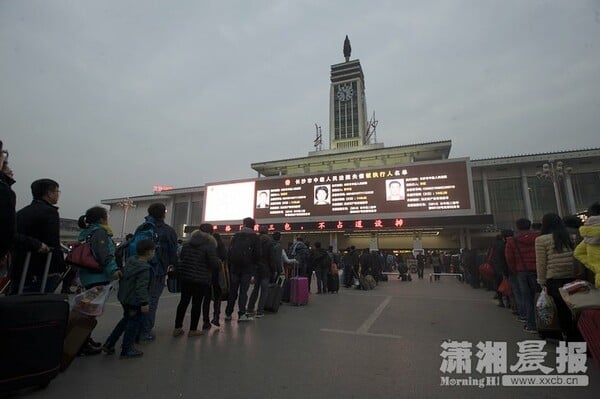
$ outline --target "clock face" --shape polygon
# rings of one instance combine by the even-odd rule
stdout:
[[[342,102],[349,101],[351,100],[354,93],[351,85],[349,84],[344,84],[346,85],[342,85],[338,86],[337,97],[338,100]]]

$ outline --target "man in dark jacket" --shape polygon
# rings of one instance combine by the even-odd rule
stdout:
[[[317,279],[317,286],[318,290],[317,294],[327,293],[327,277],[329,273],[331,266],[332,261],[327,251],[323,249],[320,242],[315,242],[314,247],[311,251],[310,260],[312,267],[315,271]]]
[[[253,316],[260,318],[264,316],[264,307],[268,291],[269,284],[273,277],[274,261],[274,246],[273,239],[269,236],[267,227],[261,227],[259,233],[259,238],[261,250],[261,255],[258,261],[257,273],[254,279],[254,287],[249,299],[247,311],[248,316]],[[258,298],[258,307],[255,314],[255,305]]]
[[[11,293],[16,294],[27,252],[32,251],[28,274],[26,278],[25,290],[30,292],[39,291],[48,251],[53,251],[50,273],[62,273],[65,269],[64,261],[60,244],[60,222],[58,210],[56,206],[60,196],[59,184],[52,179],[42,179],[34,181],[31,185],[33,199],[32,203],[17,212],[17,231],[18,235],[17,246],[11,269],[11,279],[13,283]],[[56,287],[49,282],[47,287],[47,291],[53,291]],[[53,279],[57,284],[60,280]]]
[[[535,247],[535,240],[541,233],[531,230],[531,222],[527,219],[522,218],[516,221],[517,232],[514,237],[509,237],[506,241],[505,256],[508,267],[513,275],[516,275],[517,283],[521,298],[521,306],[524,313],[519,316],[526,322],[524,330],[532,333],[536,333],[535,310],[535,295],[539,290],[537,282],[536,260]]]
[[[351,287],[353,281],[354,275],[358,276],[359,263],[359,256],[354,246],[351,246],[343,257],[344,269],[344,286],[347,288]]]
[[[15,182],[12,177],[8,176],[3,172],[4,164],[9,154],[2,147],[2,143],[0,140],[0,262],[6,258],[10,249],[12,248],[14,242],[16,227],[15,229],[16,214],[15,216],[16,196],[11,187]]]
[[[226,309],[225,321],[231,321],[236,300],[238,300],[238,321],[250,321],[254,319],[246,314],[246,308],[248,300],[247,294],[252,277],[256,274],[259,260],[261,256],[261,249],[259,237],[254,231],[255,222],[253,218],[248,217],[243,220],[243,227],[239,232],[235,234],[231,241],[228,253],[228,260],[230,271],[230,292]]]
[[[223,241],[219,233],[214,232],[213,225],[208,223],[204,223],[199,226],[200,231],[212,235],[216,242],[217,248],[216,253],[219,260],[219,270],[212,273],[211,283],[213,307],[213,316],[211,322],[215,327],[220,327],[220,315],[221,303],[223,295],[223,291],[221,287],[220,278],[229,279],[228,275],[220,275],[220,273],[226,273],[226,269],[222,267],[227,258],[227,250]],[[228,296],[228,293],[224,294]]]
[[[165,205],[161,203],[153,203],[148,208],[148,215],[145,219],[145,222],[136,229],[136,234],[150,225],[152,226],[157,236],[156,254],[154,259],[151,263],[152,269],[152,274],[150,282],[150,310],[146,315],[143,328],[140,337],[140,341],[150,342],[154,340],[156,336],[151,332],[154,327],[157,308],[159,300],[165,286],[165,277],[169,266],[174,266],[177,262],[177,235],[175,231],[172,227],[165,223],[166,211]]]

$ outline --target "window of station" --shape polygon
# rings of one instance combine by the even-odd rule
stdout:
[[[191,222],[190,220],[191,225],[199,226],[202,222],[203,202],[204,201],[193,201],[191,205],[192,206],[191,211]]]
[[[173,213],[173,227],[180,238],[183,234],[183,225],[186,224],[187,219],[188,203],[184,202],[185,203],[175,203]]]
[[[533,221],[537,221],[540,222],[544,214],[551,212],[557,213],[557,208],[554,190],[552,182],[539,180],[537,177],[528,177],[529,196],[530,197],[533,215],[532,214]]]
[[[485,214],[485,202],[483,186],[483,182],[481,181],[473,181],[473,186],[475,203],[476,211],[477,214]]]
[[[497,226],[501,228],[514,228],[514,222],[520,218],[525,217],[525,210],[521,186],[521,178],[513,178],[511,179],[489,180],[488,183],[492,212],[494,215]]]
[[[600,201],[600,173],[596,172],[591,173],[571,174],[576,210],[579,212],[587,209],[587,207],[596,201]]]

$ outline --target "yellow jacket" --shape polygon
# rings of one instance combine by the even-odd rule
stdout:
[[[595,286],[600,289],[600,244],[593,244],[587,243],[600,240],[600,226],[586,224],[579,229],[580,233],[583,238],[581,242],[576,248],[573,255],[583,264],[595,274]]]
[[[574,278],[577,274],[576,268],[573,256],[573,251],[565,250],[559,253],[554,249],[553,234],[546,234],[536,237],[535,242],[537,280],[540,285],[545,285],[547,279],[553,279]]]

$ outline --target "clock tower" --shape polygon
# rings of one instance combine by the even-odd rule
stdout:
[[[364,76],[359,60],[350,60],[351,46],[347,35],[344,42],[344,50],[345,62],[331,66],[330,107],[330,149],[351,149],[357,147],[362,147],[368,144],[366,136],[368,125],[367,121]]]

